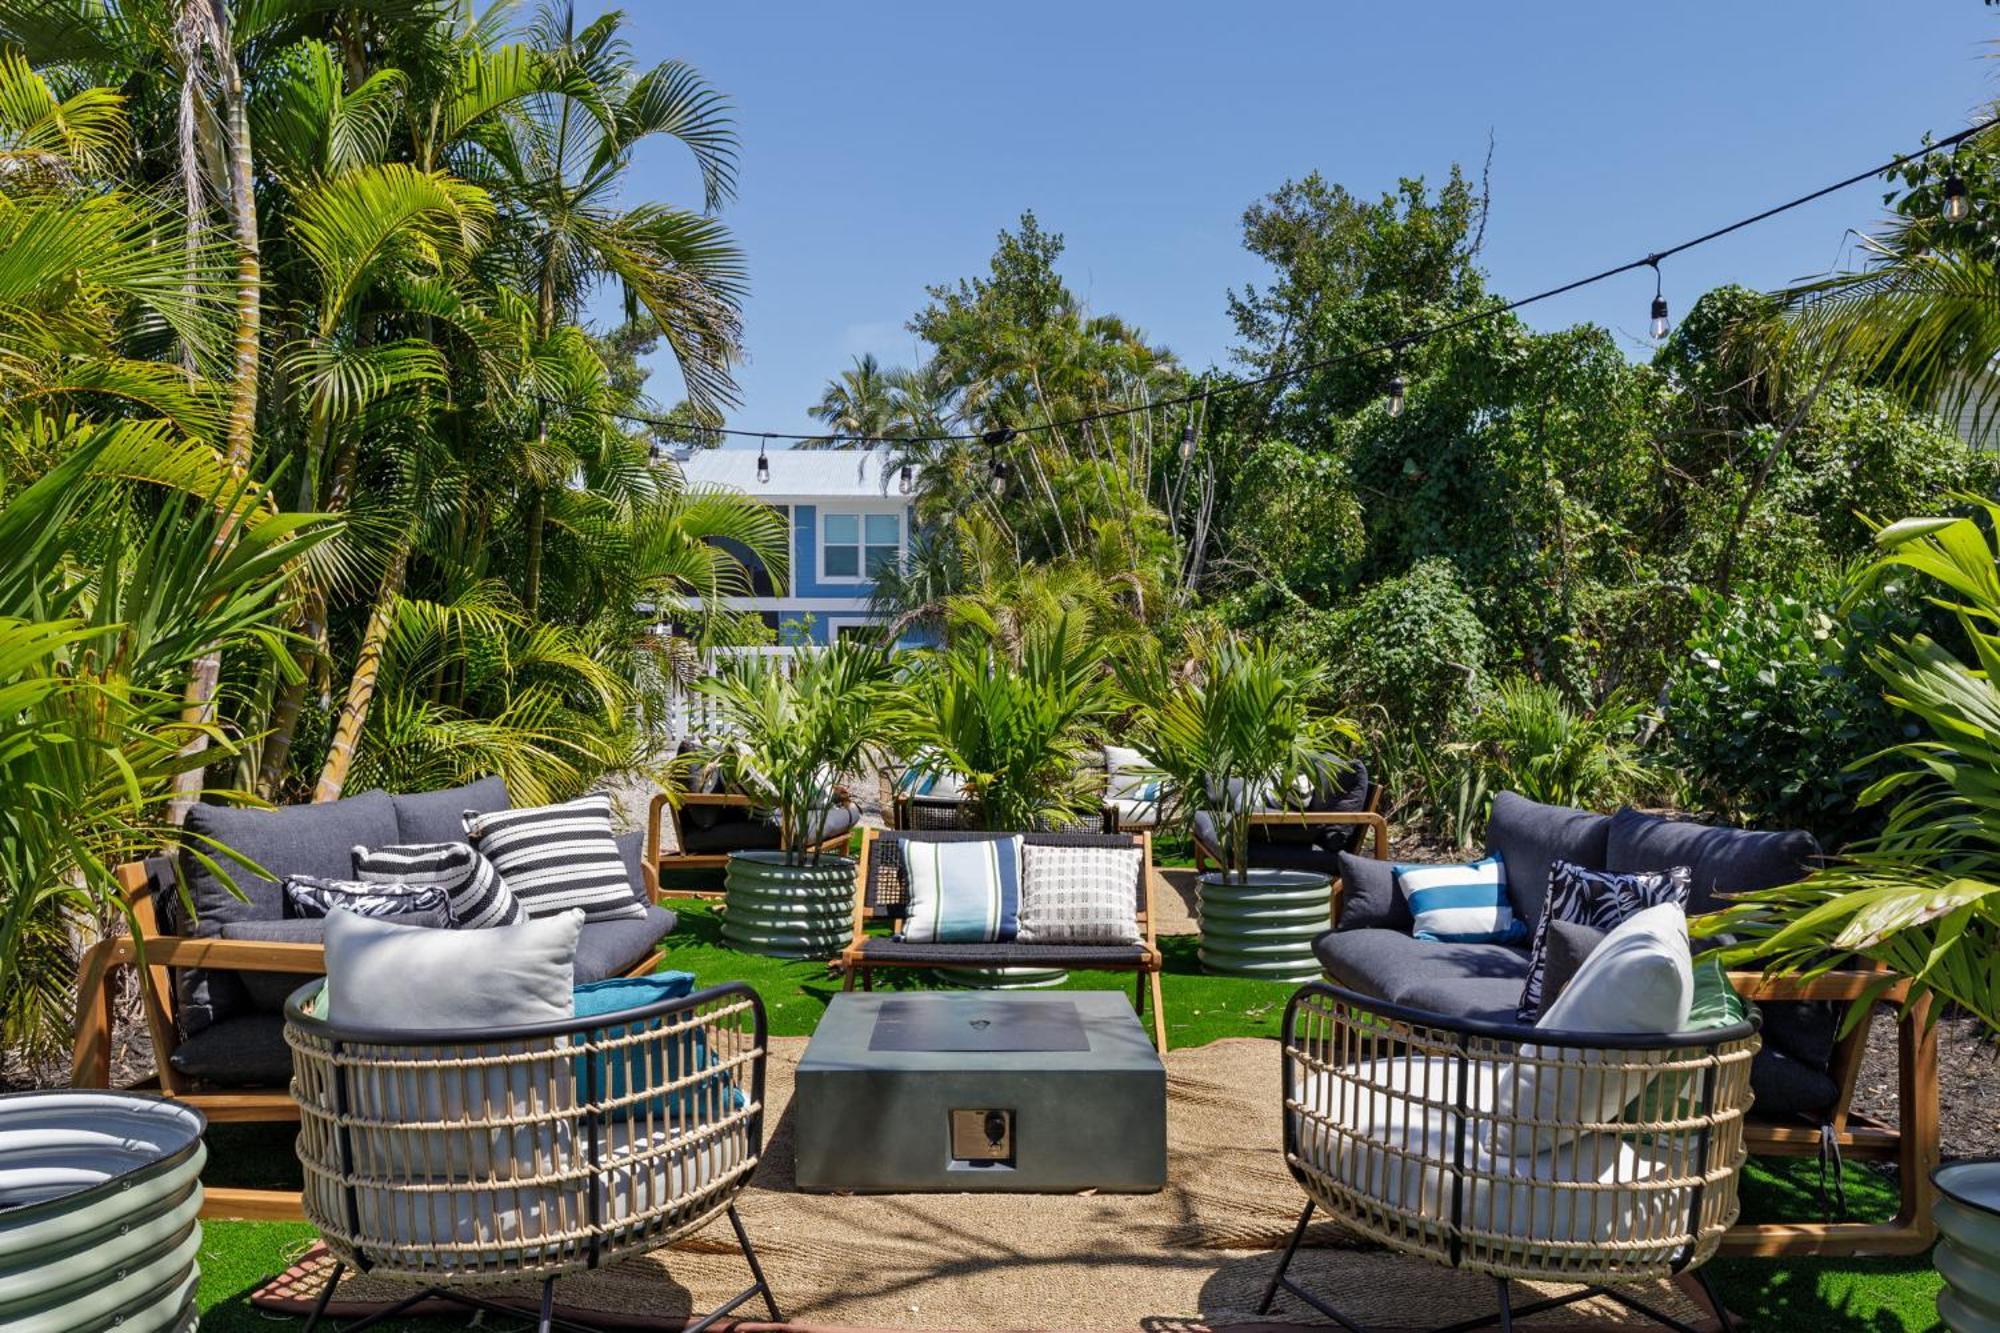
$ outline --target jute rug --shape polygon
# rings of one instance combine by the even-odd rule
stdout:
[[[1183,1329],[1262,1322],[1253,1310],[1304,1200],[1281,1161],[1275,1042],[1236,1038],[1169,1054],[1169,1187],[1158,1195],[809,1195],[794,1190],[789,1103],[803,1038],[773,1039],[768,1084],[773,1126],[764,1160],[738,1206],[786,1316],[801,1325],[925,1329]],[[1386,1329],[1428,1328],[1489,1312],[1495,1299],[1491,1281],[1389,1256],[1328,1225],[1316,1227],[1292,1269],[1293,1278],[1365,1323]],[[622,1328],[669,1328],[742,1289],[749,1277],[726,1224],[720,1221],[678,1245],[558,1283],[559,1298],[576,1317]],[[303,1313],[321,1288],[328,1263],[316,1250],[253,1295],[253,1304],[271,1312]],[[1593,1302],[1520,1322],[1526,1327],[1625,1328],[1644,1323],[1608,1302]],[[395,1283],[350,1278],[341,1285],[335,1313],[362,1314],[409,1292]],[[1634,1294],[1699,1327],[1703,1312],[1671,1283]],[[1273,1319],[1318,1322],[1298,1303],[1282,1297]],[[1565,1289],[1522,1286],[1517,1304]],[[524,1286],[506,1293],[527,1303],[534,1294]],[[740,1313],[763,1318],[754,1302]]]

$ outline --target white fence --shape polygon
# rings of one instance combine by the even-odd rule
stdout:
[[[792,645],[778,646],[715,647],[704,651],[682,676],[669,708],[668,723],[674,740],[710,734],[720,725],[711,699],[695,687],[699,680],[714,675],[722,662],[747,657],[763,657],[788,662],[807,649]]]

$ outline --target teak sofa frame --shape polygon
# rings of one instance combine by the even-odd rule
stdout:
[[[324,946],[304,943],[271,943],[169,934],[161,928],[145,861],[118,866],[115,872],[136,933],[104,939],[86,949],[79,967],[77,1033],[73,1052],[72,1087],[109,1088],[111,1084],[117,973],[123,968],[137,968],[142,1010],[155,1061],[155,1076],[144,1085],[193,1106],[215,1123],[296,1123],[300,1113],[288,1087],[211,1088],[175,1071],[170,1059],[178,1044],[174,968],[201,967],[238,971],[325,975]],[[201,1216],[255,1220],[303,1220],[300,1195],[293,1191],[211,1187],[206,1189]],[[624,974],[639,977],[655,970],[664,954],[656,950]],[[659,900],[658,875],[642,864],[649,899]]]
[[[1374,857],[1388,860],[1389,834],[1386,819],[1378,812],[1383,793],[1380,784],[1370,784],[1363,811],[1267,811],[1248,813],[1245,818],[1253,829],[1289,826],[1312,827],[1346,825],[1361,825],[1373,831]],[[1198,839],[1193,841],[1193,859],[1197,874],[1213,869],[1225,869],[1208,858]],[[1338,892],[1338,879],[1336,875],[1335,886]],[[1339,913],[1336,900],[1335,917]]]
[[[757,804],[748,794],[717,792],[681,794],[678,804],[664,792],[655,795],[650,804],[644,858],[654,876],[675,871],[725,868],[730,852],[690,853],[678,849],[685,847],[679,808],[692,807],[751,809]],[[851,827],[837,836],[825,839],[807,850],[843,852],[852,831]],[[696,897],[716,896],[721,890],[684,889],[677,886],[674,893],[681,896]],[[662,833],[666,824],[671,824],[676,851],[665,851]],[[844,793],[835,792],[836,805],[848,803]]]

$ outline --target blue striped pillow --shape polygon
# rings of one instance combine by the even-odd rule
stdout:
[[[1419,939],[1452,943],[1515,943],[1527,938],[1526,924],[1514,915],[1508,893],[1505,864],[1497,852],[1470,864],[1396,864],[1394,878],[1414,917],[1413,935]]]
[[[1021,836],[1009,836],[949,841],[906,838],[899,840],[905,871],[907,911],[902,938],[911,943],[986,943],[1014,940],[1019,924]]]

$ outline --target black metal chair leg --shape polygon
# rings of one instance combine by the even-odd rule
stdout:
[[[542,1288],[537,1333],[553,1333],[554,1315],[554,1291],[555,1279],[552,1277],[544,1280]]]
[[[773,1322],[783,1322],[784,1318],[756,1255],[736,1207],[733,1203],[727,1208],[727,1215],[741,1247],[755,1282],[762,1295]]]
[[[1510,1287],[1508,1279],[1495,1277],[1498,1294],[1498,1327],[1502,1333],[1511,1333],[1513,1326],[1513,1313],[1511,1304]]]
[[[1302,1210],[1297,1224],[1278,1265],[1274,1271],[1257,1307],[1257,1314],[1269,1314],[1279,1289],[1302,1241],[1314,1209],[1314,1202],[1309,1199]]]
[[[302,1333],[313,1333],[327,1309],[344,1273],[344,1262],[336,1259],[331,1273],[315,1302]]]
[[[1721,1333],[1734,1333],[1736,1325],[1731,1315],[1724,1304],[1706,1269],[1695,1270],[1694,1276],[1704,1295],[1711,1306]]]

